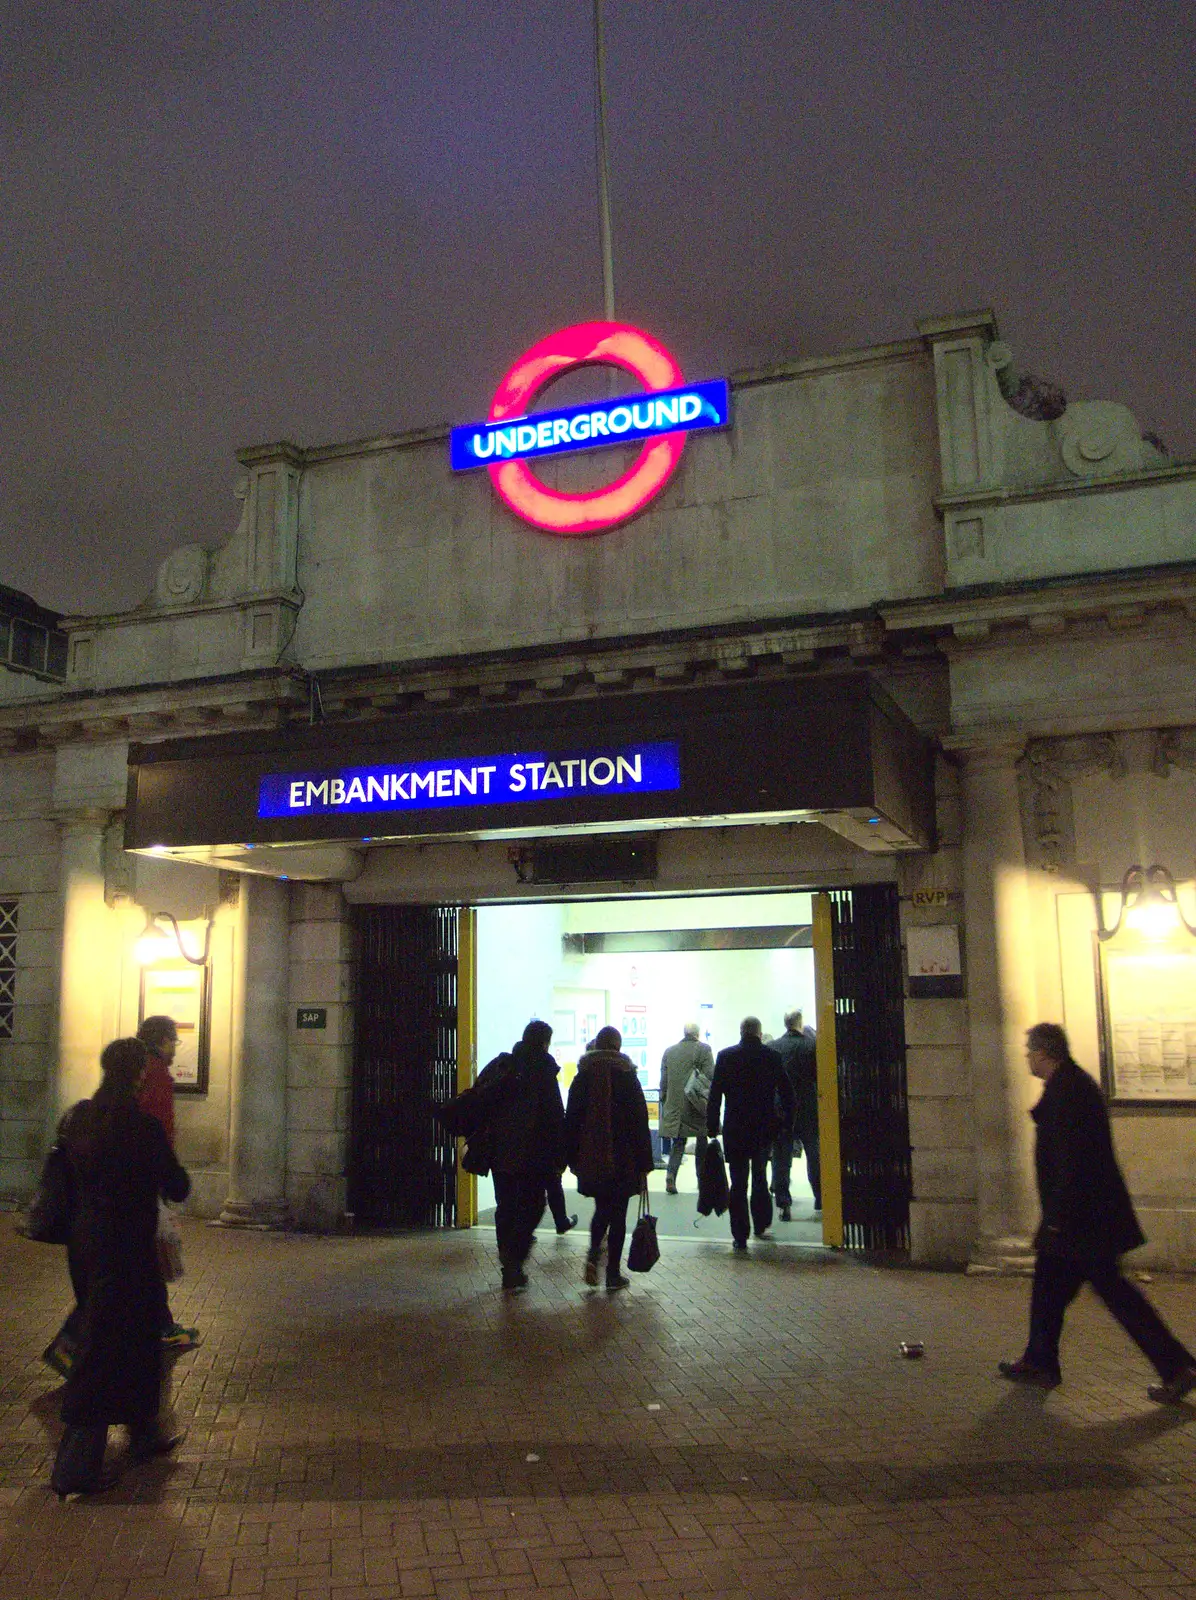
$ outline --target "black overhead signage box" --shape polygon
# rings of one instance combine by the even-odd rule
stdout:
[[[139,849],[423,837],[475,837],[581,828],[760,820],[846,811],[866,822],[875,816],[916,845],[930,842],[933,810],[931,756],[923,738],[863,673],[814,679],[663,691],[439,712],[365,724],[329,724],[140,746],[131,748],[125,847]]]

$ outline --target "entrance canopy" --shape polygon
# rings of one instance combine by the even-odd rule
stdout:
[[[249,852],[418,839],[490,839],[818,819],[870,851],[921,849],[931,842],[933,807],[932,763],[928,744],[864,673],[806,681],[773,681],[738,687],[695,688],[447,712],[365,724],[300,726],[277,731],[131,747],[125,848],[229,865],[250,866]]]

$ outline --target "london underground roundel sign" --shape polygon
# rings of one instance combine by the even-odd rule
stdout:
[[[598,321],[573,325],[538,342],[514,363],[498,385],[486,422],[452,429],[450,445],[452,467],[461,471],[486,466],[498,496],[522,519],[557,536],[582,536],[604,532],[640,512],[665,485],[679,463],[688,432],[726,426],[729,421],[729,388],[726,380],[687,385],[676,360],[662,344],[643,331],[622,323]],[[642,451],[629,469],[608,485],[582,494],[553,489],[543,482],[528,463],[538,457],[625,443],[642,440]],[[598,364],[620,367],[641,381],[642,392],[530,415],[529,408],[546,384],[573,368]]]

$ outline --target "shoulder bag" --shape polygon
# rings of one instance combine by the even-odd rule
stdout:
[[[39,1182],[30,1203],[22,1230],[27,1238],[36,1242],[62,1245],[68,1243],[74,1220],[77,1200],[74,1170],[64,1145],[55,1142],[46,1156]]]
[[[660,1258],[660,1251],[656,1229],[657,1218],[648,1212],[649,1200],[646,1185],[640,1190],[638,1219],[633,1231],[627,1257],[628,1270],[636,1272],[649,1272]]]

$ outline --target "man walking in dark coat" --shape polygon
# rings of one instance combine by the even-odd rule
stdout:
[[[782,1222],[791,1220],[790,1176],[795,1141],[799,1139],[804,1149],[815,1213],[822,1210],[819,1143],[816,1039],[812,1030],[804,1029],[802,1011],[796,1010],[785,1014],[785,1032],[772,1046],[781,1057],[784,1072],[794,1093],[795,1111],[793,1131],[779,1133],[772,1147],[773,1189]]]
[[[1138,1289],[1121,1275],[1117,1257],[1145,1242],[1113,1149],[1107,1108],[1097,1083],[1072,1059],[1065,1031],[1056,1024],[1040,1023],[1027,1032],[1026,1051],[1030,1071],[1046,1085],[1031,1114],[1036,1122],[1035,1168],[1043,1218],[1034,1240],[1037,1253],[1030,1312],[1030,1333],[1025,1352],[1018,1360],[998,1363],[1001,1374],[1010,1380],[1050,1389],[1060,1384],[1059,1343],[1066,1309],[1086,1280],[1158,1371],[1161,1382],[1148,1388],[1148,1397],[1161,1403],[1177,1403],[1196,1386],[1196,1363]]]
[[[717,1137],[724,1098],[723,1146],[729,1170],[729,1215],[735,1250],[746,1251],[750,1225],[757,1237],[764,1237],[772,1221],[772,1201],[768,1190],[767,1161],[776,1128],[776,1102],[781,1102],[781,1131],[791,1131],[794,1112],[794,1096],[777,1051],[763,1044],[760,1019],[748,1016],[741,1023],[739,1045],[722,1050],[716,1059],[707,1112],[707,1133]],[[750,1220],[748,1193],[749,1174],[751,1179]]]
[[[505,1078],[486,1128],[486,1146],[495,1189],[495,1226],[504,1289],[515,1293],[528,1285],[524,1265],[531,1249],[532,1237],[545,1209],[547,1181],[561,1172],[565,1164],[564,1110],[557,1082],[559,1068],[547,1050],[553,1033],[550,1025],[538,1019],[528,1023],[520,1042],[486,1066],[475,1084],[479,1100],[488,1097],[494,1077]]]

